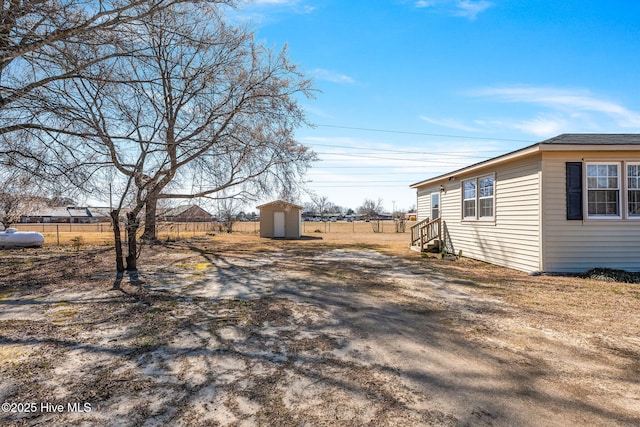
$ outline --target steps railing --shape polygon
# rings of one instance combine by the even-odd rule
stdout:
[[[410,228],[411,234],[411,246],[417,246],[421,236],[420,231],[422,227],[429,223],[430,219],[431,218],[427,218],[415,224]]]
[[[411,227],[411,246],[419,246],[421,250],[424,250],[426,245],[433,240],[441,241],[441,218],[437,218],[433,220],[427,219],[421,221]]]

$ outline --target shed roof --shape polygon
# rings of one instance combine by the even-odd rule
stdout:
[[[410,188],[416,188],[427,185],[431,185],[437,182],[451,177],[455,175],[490,165],[502,163],[543,151],[601,151],[606,150],[610,151],[619,150],[640,150],[640,134],[588,134],[563,134],[517,150],[459,169],[425,180],[410,185]]]
[[[263,208],[275,206],[276,207],[281,207],[299,209],[303,209],[303,207],[287,201],[281,200],[278,200],[271,202],[257,206],[257,209],[263,209]]]

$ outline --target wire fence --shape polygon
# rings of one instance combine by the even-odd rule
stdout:
[[[20,231],[36,231],[42,233],[45,237],[45,245],[55,244],[59,245],[68,244],[80,238],[87,243],[108,244],[113,241],[113,228],[111,223],[106,222],[88,224],[66,223],[24,223],[12,225]],[[357,234],[380,233],[402,233],[407,232],[414,221],[373,220],[369,222],[361,221],[348,222],[344,221],[328,222],[302,221],[302,233],[309,235],[321,233],[328,234]],[[189,238],[227,232],[226,224],[217,222],[157,222],[157,236],[160,240]],[[232,233],[259,234],[260,228],[260,223],[255,221],[233,223]],[[124,225],[122,229],[124,238]]]
[[[350,222],[342,221],[330,222],[332,221],[322,222],[303,221],[302,226],[302,234],[317,233],[338,233],[343,234],[350,233],[354,234],[373,233],[402,233],[408,230],[415,221],[374,220],[368,221],[356,221]]]

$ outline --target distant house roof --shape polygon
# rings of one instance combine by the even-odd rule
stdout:
[[[110,213],[112,209],[108,207],[88,207],[89,211],[90,211],[92,216],[97,217],[110,217]]]
[[[69,218],[67,217],[76,218],[86,218],[93,217],[97,218],[109,216],[110,208],[106,207],[82,207],[69,206],[65,207],[60,207],[44,208],[28,214],[28,216],[34,217]]]
[[[67,209],[64,207],[58,207],[56,208],[47,208],[40,210],[34,212],[30,214],[31,216],[42,217],[68,217],[69,215]]]
[[[194,205],[181,205],[181,206],[170,208],[163,212],[163,215],[168,216],[177,216],[183,213],[187,210],[193,206]]]
[[[281,207],[286,208],[303,209],[303,207],[299,205],[297,205],[293,203],[282,200],[278,200],[271,202],[257,206],[257,209],[261,209],[269,207]]]
[[[512,160],[539,152],[546,151],[599,151],[640,150],[640,134],[563,134],[506,154],[499,156],[456,170],[409,185],[411,189],[433,184],[444,179],[451,178],[455,175],[483,167]]]
[[[162,216],[167,217],[196,217],[200,218],[213,216],[199,206],[194,204],[189,204],[187,205],[183,205],[173,208],[169,209],[162,214]]]
[[[84,207],[68,207],[67,209],[69,216],[74,217],[91,217],[92,215],[88,208]]]
[[[50,208],[47,208],[31,213],[30,216],[39,217],[90,217],[92,216],[87,207],[54,207]]]

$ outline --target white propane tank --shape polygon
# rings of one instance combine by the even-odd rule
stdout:
[[[44,243],[44,237],[41,233],[35,232],[21,232],[14,228],[8,228],[0,232],[0,248],[18,248],[41,247]]]

